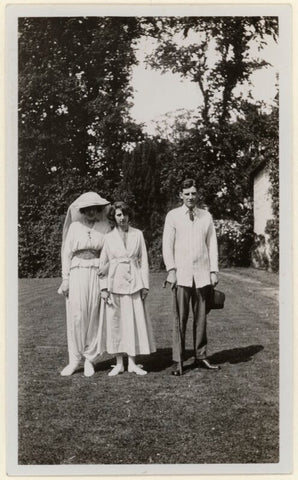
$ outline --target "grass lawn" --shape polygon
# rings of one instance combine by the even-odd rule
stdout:
[[[154,355],[137,358],[150,373],[143,377],[125,373],[116,377],[107,377],[113,359],[107,355],[98,360],[95,376],[87,378],[83,376],[83,367],[71,377],[61,377],[59,372],[68,363],[64,301],[56,292],[60,283],[60,279],[20,279],[19,297],[19,464],[132,464],[273,463],[279,461],[278,320],[277,275],[247,269],[225,269],[220,275],[220,289],[227,293],[225,310],[213,311],[208,316],[209,355],[211,361],[221,365],[221,371],[190,370],[182,377],[172,377],[171,372],[171,302],[169,289],[161,289],[165,273],[152,273],[150,294],[148,300],[158,350]],[[188,355],[191,362],[191,335],[188,339]],[[188,331],[192,333],[190,320]]]

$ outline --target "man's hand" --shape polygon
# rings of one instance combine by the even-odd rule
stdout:
[[[141,293],[140,293],[142,301],[143,299],[143,302],[146,298],[148,294],[149,290],[147,288],[143,288],[142,290],[141,288]]]
[[[104,301],[105,304],[111,304],[110,294],[111,293],[107,291],[109,290],[103,289],[105,290],[101,290],[100,295],[100,299]]]
[[[61,289],[63,294],[67,299],[69,295],[69,281],[68,279],[64,279],[61,285]]]
[[[168,273],[167,279],[166,282],[170,283],[172,289],[176,287],[177,281],[176,271],[175,269],[171,269]]]
[[[214,288],[218,283],[218,277],[216,272],[211,272],[210,277],[211,284]]]

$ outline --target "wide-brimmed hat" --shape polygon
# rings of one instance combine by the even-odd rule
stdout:
[[[87,192],[79,196],[71,205],[70,208],[74,208],[78,209],[83,208],[94,206],[105,206],[109,204],[110,204],[110,202],[95,192]]]
[[[103,207],[102,217],[102,221],[108,223],[106,207],[110,204],[110,202],[95,192],[86,192],[78,197],[68,208],[63,228],[62,239],[61,255],[63,256],[63,252],[66,238],[69,228],[72,222],[78,221],[82,221],[84,216],[79,209],[94,206],[99,206]]]

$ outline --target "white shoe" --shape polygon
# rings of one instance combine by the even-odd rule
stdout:
[[[115,376],[119,374],[119,373],[123,373],[124,371],[124,366],[122,365],[118,365],[114,366],[112,370],[108,373],[108,376]]]
[[[90,360],[85,359],[84,368],[84,374],[86,377],[90,377],[90,376],[94,375],[95,372],[93,364],[89,361]]]
[[[67,365],[60,373],[61,376],[69,376],[73,374],[76,370],[78,368],[78,364],[71,364],[71,363]]]
[[[147,371],[144,370],[137,365],[133,364],[134,365],[129,365],[128,368],[128,372],[131,373],[136,373],[138,375],[142,375],[142,376],[147,374]]]

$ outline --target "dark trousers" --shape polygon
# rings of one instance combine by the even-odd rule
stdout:
[[[173,337],[173,348],[172,352],[173,360],[177,362],[185,357],[185,339],[187,323],[189,315],[190,302],[192,306],[193,316],[193,341],[194,355],[196,359],[202,359],[206,358],[207,350],[206,314],[206,298],[208,287],[198,288],[197,289],[193,283],[193,287],[177,286],[173,291],[173,310],[174,314]]]

